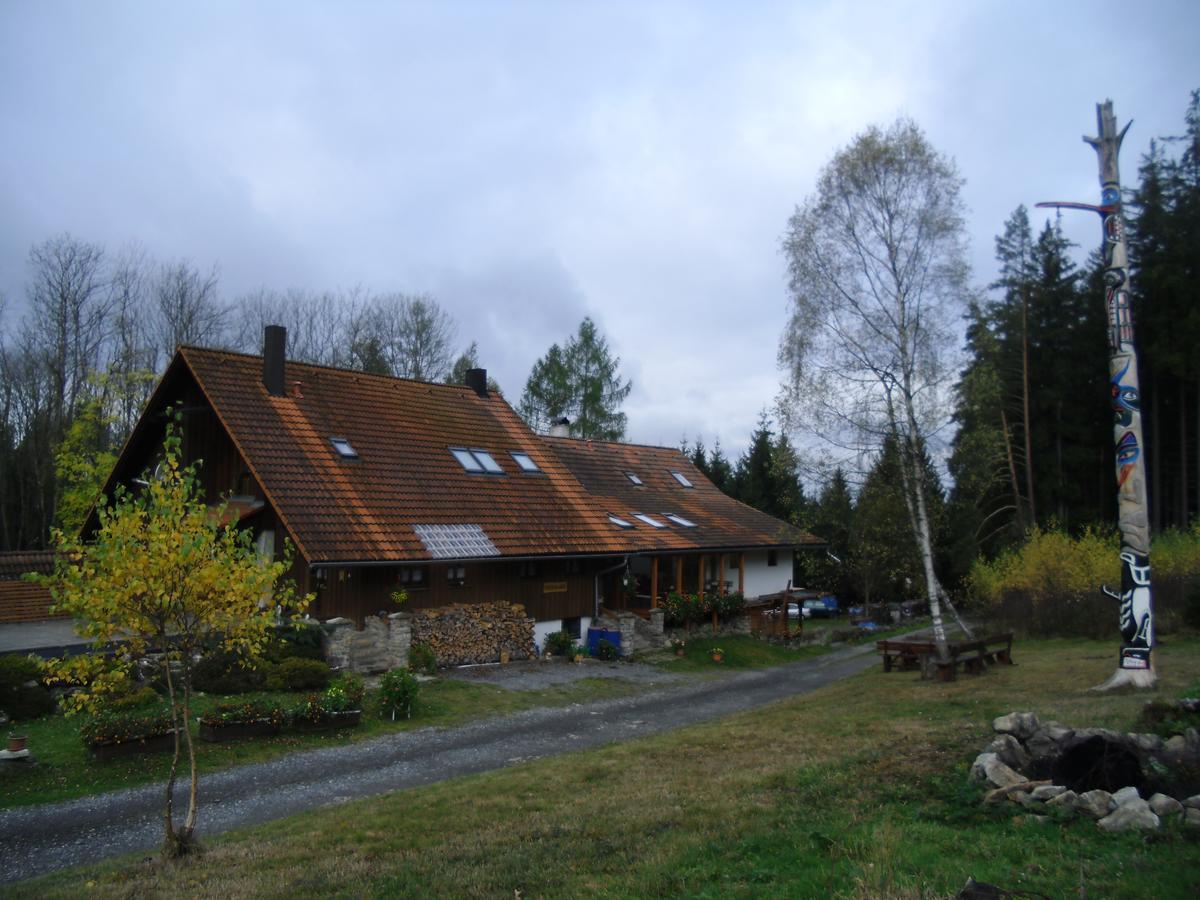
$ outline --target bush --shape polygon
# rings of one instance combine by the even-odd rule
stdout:
[[[217,704],[201,716],[200,721],[202,725],[214,727],[222,725],[254,723],[266,721],[281,727],[284,720],[284,711],[282,706],[276,702],[259,699],[252,699],[241,701],[225,701]]]
[[[722,596],[714,597],[711,604],[716,609],[719,619],[724,621],[738,617],[742,614],[745,606],[745,598],[741,593],[733,592]]]
[[[690,626],[700,621],[711,613],[711,605],[708,599],[697,594],[682,594],[671,592],[664,603],[664,615],[666,624],[673,626],[685,625]]]
[[[268,667],[265,682],[266,689],[273,691],[299,691],[327,688],[331,677],[331,670],[326,662],[298,657],[291,657]]]
[[[574,639],[567,631],[560,631],[554,633],[548,634],[545,640],[545,648],[547,652],[554,656],[571,656],[570,650],[574,645]]]
[[[321,699],[321,705],[327,712],[341,712],[353,710],[361,710],[365,689],[361,678],[353,675],[346,675],[329,685]]]
[[[277,626],[273,629],[271,637],[263,653],[263,657],[274,664],[290,658],[300,658],[324,661],[325,657],[323,649],[321,628],[316,625],[298,622]]]
[[[435,675],[437,671],[437,663],[435,654],[430,645],[421,643],[411,645],[409,652],[408,669],[413,672],[430,675]]]
[[[43,662],[35,657],[12,654],[0,657],[0,708],[14,720],[27,720],[39,718],[54,711],[56,707],[54,699],[41,682],[44,669]]]
[[[403,669],[393,669],[386,673],[381,680],[379,691],[380,714],[384,717],[389,717],[394,721],[398,715],[410,719],[415,708],[419,692],[419,683],[412,673]]]
[[[122,743],[158,737],[172,732],[172,721],[169,707],[160,706],[151,709],[135,710],[109,710],[90,717],[83,722],[80,731],[82,740],[87,746]]]
[[[266,676],[262,670],[246,663],[243,657],[230,652],[217,650],[207,654],[194,666],[192,674],[192,686],[197,691],[222,695],[246,693],[261,690],[265,684]]]
[[[137,686],[133,682],[127,692],[108,695],[104,698],[103,708],[114,711],[137,710],[152,706],[162,701],[162,697],[151,687],[147,685]]]
[[[616,660],[618,656],[617,647],[611,642],[605,639],[600,639],[596,645],[595,654],[598,659],[609,661]]]

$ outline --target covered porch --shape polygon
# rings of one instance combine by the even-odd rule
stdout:
[[[735,591],[744,594],[746,589],[746,552],[708,553],[691,553],[650,554],[629,557],[630,582],[627,586],[622,572],[614,572],[603,590],[603,607],[611,611],[630,611],[647,618],[650,610],[658,608],[670,593],[726,595]]]

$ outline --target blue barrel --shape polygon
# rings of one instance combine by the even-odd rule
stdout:
[[[597,655],[598,644],[600,640],[606,640],[612,644],[620,651],[621,644],[621,631],[594,627],[589,627],[588,631],[586,644],[589,654],[593,656]]]

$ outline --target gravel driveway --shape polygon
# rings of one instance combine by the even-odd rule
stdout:
[[[877,664],[871,644],[771,669],[743,672],[712,679],[679,678],[648,666],[548,664],[529,675],[531,679],[577,678],[596,675],[626,677],[636,673],[658,682],[652,689],[634,696],[562,707],[535,709],[451,728],[430,728],[391,734],[363,742],[296,753],[270,761],[237,767],[202,777],[200,837],[260,823],[346,800],[389,792],[675,729],[809,692]],[[51,804],[0,811],[0,883],[17,881],[65,867],[134,851],[156,852],[161,839],[161,785],[152,785]],[[518,673],[511,665],[461,672],[456,677],[501,681]],[[182,786],[176,808],[187,800]]]

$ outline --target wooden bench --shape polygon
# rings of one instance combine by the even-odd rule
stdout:
[[[1000,663],[1006,665],[1014,665],[1011,653],[1013,638],[1013,633],[1006,633],[993,635],[983,640],[987,648],[984,659],[990,664]]]
[[[881,640],[876,642],[877,651],[882,655],[885,672],[890,672],[894,666],[898,664],[901,670],[910,670],[921,667],[923,658],[936,653],[936,646],[931,642],[925,641]]]

